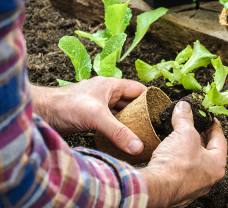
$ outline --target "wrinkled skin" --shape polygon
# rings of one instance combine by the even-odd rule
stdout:
[[[223,177],[225,172],[227,149],[227,143],[222,130],[218,121],[216,120],[211,128],[201,136],[194,127],[192,112],[189,103],[181,101],[177,105],[173,113],[172,122],[174,130],[158,147],[154,152],[148,166],[138,170],[148,189],[149,198],[148,207],[184,207],[197,198],[207,193],[213,185]],[[146,87],[135,81],[96,77],[92,79],[61,88],[51,88],[32,86],[32,95],[34,108],[35,112],[39,114],[53,127],[62,133],[72,133],[89,129],[95,129],[101,131],[108,138],[120,148],[130,154],[137,154],[143,151],[143,145],[137,136],[125,126],[115,119],[112,112],[120,110],[144,91]]]

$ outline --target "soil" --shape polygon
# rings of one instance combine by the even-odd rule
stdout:
[[[62,79],[70,81],[74,81],[74,72],[73,67],[68,59],[57,47],[58,41],[63,35],[72,35],[76,29],[93,32],[99,28],[104,26],[99,22],[93,22],[88,24],[75,18],[65,16],[56,11],[51,5],[48,0],[26,0],[26,21],[24,27],[25,38],[27,42],[28,56],[28,75],[32,83],[48,86],[57,86],[57,82],[56,79]],[[173,59],[177,55],[175,51],[166,50],[166,46],[152,36],[148,34],[130,56],[119,66],[122,70],[125,78],[138,80],[135,70],[134,65],[136,58],[139,58],[151,64],[155,64],[163,59]],[[215,186],[209,195],[198,200],[188,207],[192,208],[225,208],[228,203],[228,173],[224,180]],[[84,133],[72,135],[64,138],[72,148],[79,145],[96,149],[94,141],[94,132],[84,132]],[[174,101],[184,96],[190,94],[182,88],[168,89],[162,79],[155,82],[149,83],[147,85],[154,85],[163,89],[168,95]],[[211,82],[213,70],[211,69],[199,69],[196,78],[203,84],[207,84],[210,80]],[[86,40],[82,40],[90,54],[94,56],[98,50],[94,44]],[[222,115],[219,119],[222,123],[226,137],[228,138],[228,118]],[[130,37],[127,42],[127,46],[132,39],[133,33],[130,29],[128,32]],[[228,81],[225,87],[228,90]]]
[[[206,131],[206,130],[210,128],[213,123],[214,116],[203,107],[202,104],[203,97],[201,95],[197,94],[194,93],[184,97],[179,100],[184,101],[190,103],[193,113],[194,123],[196,130],[201,133]],[[153,125],[155,128],[156,132],[159,136],[161,140],[164,140],[173,130],[171,123],[172,113],[174,109],[174,108],[178,101],[174,101],[171,105],[166,108],[165,111],[160,114],[160,116],[161,124],[159,125],[155,123]]]

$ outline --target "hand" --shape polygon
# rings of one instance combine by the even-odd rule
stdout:
[[[218,121],[215,122],[210,130],[206,133],[206,137],[203,139],[199,134],[194,127],[192,111],[189,104],[185,102],[179,102],[176,107],[173,114],[172,122],[174,129],[173,133],[164,140],[153,153],[149,166],[141,170],[142,173],[148,185],[149,193],[151,194],[150,198],[149,207],[185,207],[197,198],[208,193],[211,187],[224,176],[225,172],[227,149],[227,143]]]
[[[146,88],[145,86],[135,81],[115,79],[111,78],[96,77],[89,80],[79,82],[79,83],[60,88],[51,88],[32,86],[32,92],[33,104],[35,112],[40,115],[53,127],[62,133],[73,133],[77,131],[81,131],[91,129],[95,129],[101,132],[121,149],[130,154],[140,154],[143,150],[143,145],[140,139],[130,130],[116,119],[113,115],[111,111],[119,111],[130,102],[141,94]]]

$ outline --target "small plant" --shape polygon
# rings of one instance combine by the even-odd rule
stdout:
[[[86,38],[95,43],[101,48],[101,52],[96,55],[92,65],[91,59],[84,45],[74,36],[65,36],[60,39],[59,43],[59,47],[70,59],[74,67],[75,71],[75,79],[78,81],[85,79],[88,79],[91,75],[92,68],[98,75],[108,77],[113,77],[122,78],[122,71],[117,67],[117,63],[123,61],[139,43],[145,35],[152,23],[157,20],[167,12],[167,8],[160,8],[153,10],[145,12],[137,16],[137,23],[135,36],[133,41],[131,45],[126,52],[122,55],[123,47],[127,38],[127,36],[125,32],[132,18],[132,12],[129,6],[129,1],[117,0],[103,0],[105,11],[105,20],[104,22],[105,26],[105,30],[100,30],[92,34],[82,31],[78,30],[74,32],[81,38]],[[65,85],[70,83],[62,80],[58,80],[60,85]]]
[[[162,76],[167,82],[167,86],[179,85],[183,85],[183,87],[187,90],[201,91],[202,87],[195,78],[194,70],[195,70],[201,67],[205,67],[211,63],[211,59],[216,58],[216,55],[210,53],[199,41],[195,41],[193,49],[189,44],[185,49],[179,53],[174,61],[163,61],[155,65],[150,65],[146,63],[141,60],[137,60],[135,65],[137,70],[138,76],[142,81],[149,82],[154,80]]]
[[[152,66],[146,63],[141,60],[136,60],[136,69],[139,77],[142,81],[149,82],[162,77],[167,81],[166,85],[168,86],[182,85],[186,90],[190,90],[194,91],[199,92],[198,94],[194,93],[192,94],[193,98],[200,99],[204,109],[216,115],[228,115],[228,111],[225,106],[228,105],[228,91],[221,92],[224,86],[228,72],[228,67],[224,66],[220,58],[215,55],[211,53],[198,41],[195,41],[193,49],[189,44],[185,49],[179,53],[174,61],[162,61],[162,62]],[[215,70],[214,81],[206,87],[202,87],[195,77],[194,71],[199,68],[208,66],[211,62]],[[199,111],[202,116],[206,115],[203,109],[199,109]]]
[[[222,90],[226,81],[228,73],[228,67],[223,65],[223,64],[220,57],[211,61],[214,68],[215,68],[214,81],[206,87],[202,88],[205,94],[202,104],[208,111],[216,115],[224,115],[228,116],[228,110],[226,107],[228,104],[228,90],[222,92]]]

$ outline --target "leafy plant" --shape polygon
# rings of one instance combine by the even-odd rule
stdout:
[[[222,92],[227,78],[228,72],[228,67],[223,65],[221,58],[211,53],[198,41],[196,41],[193,48],[189,45],[183,50],[179,53],[174,61],[163,61],[155,65],[150,65],[146,63],[141,60],[136,60],[136,69],[139,77],[142,81],[149,82],[163,76],[164,80],[168,80],[167,85],[172,86],[177,84],[182,85],[185,89],[190,90],[203,92],[204,94],[196,97],[201,97],[203,107],[215,115],[228,115],[228,109],[226,108],[228,104],[228,91]],[[210,64],[211,63],[215,70],[214,77],[214,81],[206,86],[207,87],[202,87],[195,78],[194,70],[195,70],[201,67],[205,67]],[[207,115],[201,111],[200,114],[203,115]],[[193,96],[197,94],[193,94]]]
[[[220,115],[220,114],[228,116],[228,110],[225,105],[228,105],[228,90],[222,92],[222,90],[226,81],[228,73],[228,67],[223,65],[223,64],[220,57],[216,58],[218,59],[213,59],[212,62],[213,67],[215,68],[214,81],[206,87],[205,86],[203,90],[205,94],[204,101],[203,99],[202,105],[210,112],[216,115]]]
[[[202,88],[201,86],[195,78],[195,74],[193,72],[197,69],[201,67],[205,67],[210,64],[212,59],[217,56],[211,53],[198,41],[196,41],[193,48],[189,45],[183,50],[179,53],[174,61],[163,61],[155,65],[150,65],[146,63],[141,60],[136,60],[136,69],[139,77],[142,81],[149,82],[162,76],[166,80],[168,80],[167,85],[172,86],[178,84],[183,85],[184,88],[188,90],[200,91]]]
[[[60,39],[59,44],[60,49],[69,57],[75,69],[76,78],[77,82],[83,79],[88,79],[91,75],[92,68],[99,76],[113,77],[122,78],[122,71],[117,67],[117,63],[124,60],[139,43],[145,35],[152,23],[159,19],[162,16],[167,13],[168,10],[165,8],[160,8],[153,10],[145,12],[137,16],[137,25],[136,30],[135,37],[130,47],[126,51],[122,56],[122,52],[127,36],[125,32],[132,18],[132,12],[129,6],[129,1],[117,0],[102,0],[104,5],[105,11],[104,17],[105,30],[100,30],[92,34],[90,33],[78,30],[74,32],[79,37],[88,39],[97,44],[101,48],[101,52],[96,55],[93,61],[93,67],[91,64],[91,59],[86,49],[83,45],[79,40],[79,39],[73,36],[65,36]],[[61,85],[64,83],[60,80],[59,83]]]

